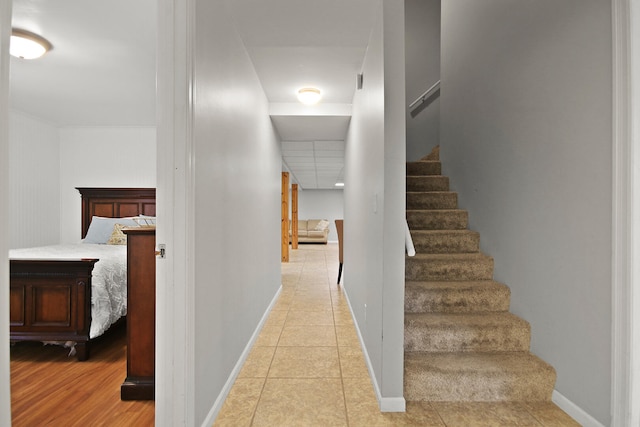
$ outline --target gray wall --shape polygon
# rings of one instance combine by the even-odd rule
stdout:
[[[402,399],[403,361],[404,234],[405,182],[404,82],[404,49],[403,45],[404,25],[403,0],[384,0],[371,36],[363,66],[364,87],[354,95],[353,114],[346,142],[345,158],[344,287],[348,297],[374,371],[374,384],[381,394],[383,410],[389,410]]]
[[[195,425],[200,425],[209,412],[280,285],[280,223],[281,161],[280,142],[276,138],[268,113],[268,103],[243,44],[234,29],[231,15],[223,1],[198,0],[196,4],[196,85],[194,118],[195,182],[196,197],[195,208],[195,330]]]
[[[81,197],[75,187],[156,187],[156,127],[134,126],[102,126],[98,127],[64,127],[59,129],[59,165],[60,243],[77,243],[81,238]],[[127,156],[121,156],[124,151]]]
[[[610,423],[611,357],[611,228],[612,218],[611,3],[593,0],[527,0],[515,2],[508,0],[453,0],[442,3],[441,155],[444,173],[450,176],[453,189],[459,192],[460,206],[470,211],[470,227],[481,232],[481,249],[495,258],[495,277],[512,288],[512,311],[529,321],[532,327],[532,351],[553,365],[558,373],[556,390],[606,426]]]
[[[405,0],[405,19],[406,89],[406,102],[407,106],[440,79],[440,21],[441,9],[440,0]],[[407,162],[418,160],[430,152],[433,147],[439,144],[440,101],[438,94],[434,94],[428,101],[410,112],[407,107],[406,116]]]

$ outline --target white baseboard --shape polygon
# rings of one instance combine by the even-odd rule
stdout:
[[[282,285],[281,285],[272,300],[251,337],[240,356],[229,376],[224,386],[202,424],[202,426],[212,426],[220,411],[232,387],[244,364],[266,321],[282,290]]]
[[[604,427],[604,425],[602,424],[577,405],[568,399],[556,390],[554,390],[552,394],[552,400],[556,405],[584,427]]]
[[[403,396],[399,397],[382,397],[381,393],[370,358],[366,349],[362,335],[357,322],[353,314],[354,313],[347,294],[345,288],[341,287],[342,291],[344,295],[348,305],[360,344],[361,349],[363,353],[367,367],[379,405],[381,412],[406,412],[406,402]]]
[[[379,397],[379,403],[381,412],[406,412],[406,402],[404,397],[392,398],[387,398]]]

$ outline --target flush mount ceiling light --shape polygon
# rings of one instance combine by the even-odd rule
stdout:
[[[39,35],[20,29],[12,29],[12,33],[10,43],[10,54],[13,56],[24,59],[34,59],[43,55],[52,48],[52,44]]]
[[[298,100],[302,103],[306,105],[310,105],[315,104],[320,101],[321,95],[320,90],[316,88],[303,88],[298,90]]]
[[[337,187],[344,187],[345,183],[344,185],[344,182],[336,182],[335,185]]]

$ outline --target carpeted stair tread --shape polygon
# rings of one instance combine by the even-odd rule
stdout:
[[[442,175],[442,167],[439,158],[439,146],[420,161],[406,163],[406,217],[417,255],[405,258],[405,314],[404,337],[405,357],[404,396],[407,401],[550,401],[556,378],[555,369],[529,352],[532,327],[526,321],[509,312],[510,291],[507,286],[493,280],[494,259],[479,251],[479,233],[467,229],[469,220],[467,211],[458,209],[458,194],[450,190],[448,177]]]
[[[553,367],[529,352],[503,352],[491,353],[469,352],[425,353],[419,352],[405,352],[405,375],[404,396],[407,401],[550,401],[557,375]]]
[[[432,313],[411,313],[405,314],[405,351],[444,352],[474,351],[480,352],[519,351],[528,351],[530,343],[530,326],[528,322],[508,312],[492,312],[488,313],[456,313],[452,314]]]
[[[420,160],[422,161],[410,162],[406,162],[406,176],[411,176],[441,175],[441,162],[438,160]]]
[[[474,280],[491,280],[493,277],[493,258],[482,253],[454,254],[421,254],[419,253],[412,257],[406,257],[405,262],[405,279],[411,281],[451,281]]]
[[[509,310],[510,298],[510,291],[509,287],[501,283],[490,280],[480,281],[406,281],[405,286],[405,313],[432,312],[457,313],[470,312],[503,311]]]
[[[457,209],[457,193],[448,191],[435,191],[431,192],[406,192],[406,209],[409,210],[418,209],[422,210],[427,209]]]
[[[471,253],[479,251],[480,236],[478,232],[467,230],[411,230],[412,239],[417,253]]]
[[[406,176],[406,191],[414,192],[421,191],[449,191],[449,178],[441,175],[433,175],[429,176]]]
[[[418,230],[457,230],[468,228],[468,211],[459,209],[424,209],[422,210],[406,210],[406,218],[411,231]]]

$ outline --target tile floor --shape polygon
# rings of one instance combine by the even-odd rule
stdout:
[[[406,413],[380,413],[375,395],[345,296],[336,284],[338,265],[337,243],[325,245],[300,245],[298,250],[290,251],[290,262],[282,264],[282,292],[219,414],[214,426],[252,427],[319,426],[441,426],[580,426],[553,403],[456,403],[436,402],[426,403],[408,402]]]

